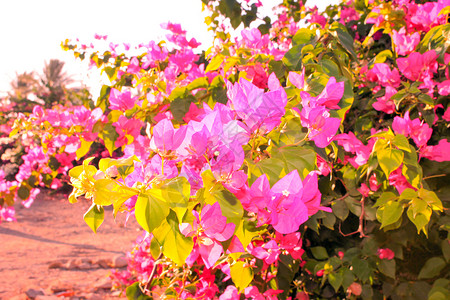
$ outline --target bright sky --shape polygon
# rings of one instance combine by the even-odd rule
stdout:
[[[1,0],[0,5],[0,96],[5,96],[16,73],[35,71],[40,74],[45,62],[53,58],[59,59],[66,62],[65,71],[77,80],[85,82],[89,81],[87,67],[74,58],[72,52],[64,52],[60,46],[61,42],[67,38],[72,39],[78,38],[84,42],[91,42],[95,33],[108,35],[108,42],[121,43],[128,42],[134,45],[152,40],[158,41],[164,39],[165,31],[160,28],[160,24],[169,21],[180,24],[188,33],[188,38],[195,37],[206,50],[211,43],[212,37],[204,23],[205,14],[201,12],[201,0],[195,0],[80,0],[75,1],[65,0]],[[263,0],[266,15],[270,13],[272,7],[280,2],[280,0]],[[322,8],[329,2],[340,2],[337,0],[309,0],[310,5],[316,5]]]

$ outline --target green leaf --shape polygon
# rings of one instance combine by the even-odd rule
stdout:
[[[108,168],[113,167],[111,166],[116,166],[118,172],[122,178],[126,177],[134,171],[134,163],[135,161],[139,161],[137,157],[134,155],[132,156],[124,159],[120,159],[104,158],[100,160],[99,165],[99,169],[103,172],[107,173]]]
[[[127,189],[122,188],[119,184],[112,179],[99,179],[94,182],[94,203],[103,206],[111,205],[111,204],[122,201],[122,203],[131,197],[138,193]]]
[[[443,207],[442,203],[435,193],[432,191],[430,191],[422,188],[418,190],[418,193],[419,197],[426,201],[428,204],[433,210],[442,211],[443,211]]]
[[[363,283],[367,281],[369,278],[371,274],[371,270],[372,270],[369,266],[368,262],[365,260],[360,259],[356,257],[352,260],[351,266],[353,267],[353,272]]]
[[[432,278],[437,277],[444,268],[445,268],[446,264],[444,260],[440,257],[433,257],[429,259],[428,259],[425,264],[422,268],[418,276],[419,279],[428,279]]]
[[[88,211],[84,214],[83,218],[87,225],[93,230],[94,234],[103,222],[104,220],[104,210],[102,206],[99,206],[95,204],[92,204]]]
[[[253,273],[252,268],[248,266],[244,267],[245,262],[241,261],[239,261],[234,264],[230,266],[230,272],[231,278],[234,283],[240,292],[246,288],[252,281],[254,276]]]
[[[302,68],[302,56],[301,49],[302,49],[304,45],[302,43],[301,45],[297,45],[292,47],[289,51],[287,51],[282,59],[282,61],[287,68],[292,71],[300,71]]]
[[[147,193],[167,203],[172,210],[176,213],[179,221],[181,223],[185,214],[186,213],[190,196],[190,185],[188,181],[185,177],[176,177],[165,182],[162,186],[148,190]]]
[[[392,141],[393,143],[398,149],[403,150],[407,152],[411,152],[411,150],[410,145],[408,140],[405,136],[401,134],[396,134]]]
[[[300,28],[296,33],[292,39],[293,46],[304,44],[314,44],[317,39],[316,37],[316,33],[314,30],[306,28]]]
[[[304,179],[311,171],[315,170],[316,162],[316,153],[311,149],[299,146],[289,146],[284,148],[272,149],[272,158],[279,159],[283,162],[283,167],[286,171],[286,175],[292,171],[297,170],[301,178]]]
[[[378,265],[378,269],[379,269],[381,273],[385,274],[387,276],[395,279],[396,269],[396,263],[394,259],[389,260],[385,259],[381,259]]]
[[[410,145],[410,152],[404,152],[404,158],[403,162],[402,173],[413,187],[418,188],[420,187],[422,183],[423,171],[421,166],[419,165],[416,151],[412,145]]]
[[[395,200],[398,196],[391,192],[383,192],[383,194],[381,195],[373,206],[374,207],[378,207],[386,205],[387,202]]]
[[[197,78],[191,82],[191,83],[187,85],[187,89],[190,91],[201,88],[207,88],[209,85],[208,78],[206,77],[199,77],[201,78]]]
[[[430,220],[431,214],[431,209],[427,207],[427,210],[421,212],[414,215],[414,210],[412,206],[410,206],[407,211],[407,215],[409,219],[413,222],[417,229],[417,230],[419,234],[421,230],[422,231],[424,232],[426,236],[428,236],[427,227],[428,224]]]
[[[337,22],[335,22],[331,25],[330,29],[334,31],[336,31],[335,32],[340,44],[350,53],[353,58],[354,59],[358,58],[354,50],[354,40],[350,35],[344,25],[341,24]]]
[[[291,255],[280,254],[278,262],[278,267],[277,271],[276,280],[277,286],[274,286],[273,289],[283,290],[283,293],[278,296],[282,299],[287,298],[290,290],[291,284],[295,276],[299,269],[299,261],[293,259]]]
[[[176,120],[181,123],[186,114],[189,110],[191,103],[195,103],[196,99],[193,95],[188,95],[187,97],[179,98],[174,99],[170,104],[170,108],[169,108],[175,120]]]
[[[388,148],[378,150],[377,155],[378,161],[380,165],[380,166],[386,175],[388,178],[390,174],[390,173],[395,170],[400,166],[403,161],[404,153],[400,150]]]
[[[234,223],[236,225],[235,229],[239,227],[244,211],[241,203],[237,197],[229,191],[225,189],[221,189],[216,191],[211,194],[212,197],[206,197],[206,203],[212,205],[216,202],[220,202],[219,203],[221,209],[222,215],[226,217],[228,222]]]
[[[23,200],[27,200],[30,195],[30,189],[23,184],[22,183],[17,192],[17,195]]]
[[[387,58],[392,58],[393,56],[393,54],[391,50],[384,50],[377,54],[374,60],[374,64],[377,63],[383,63],[385,62]]]
[[[339,273],[332,273],[328,274],[328,281],[334,289],[337,292],[342,284],[344,278],[342,272],[337,272]]]
[[[214,56],[212,60],[210,61],[205,70],[205,72],[208,72],[217,70],[222,64],[224,60],[224,59],[223,55],[219,55],[221,54]]]
[[[77,160],[79,160],[88,153],[93,142],[92,141],[88,142],[81,138],[81,143],[80,148],[78,148],[76,152]]]
[[[401,218],[403,211],[403,207],[399,202],[395,201],[388,201],[381,209],[383,209],[382,219],[381,221],[382,225],[380,228],[386,227],[387,226],[396,222]]]
[[[140,282],[136,282],[126,288],[126,293],[127,299],[132,300],[148,300],[153,299],[145,294],[144,294],[139,286]]]
[[[346,219],[349,213],[349,210],[345,202],[341,200],[340,200],[332,203],[332,210],[335,216],[341,220],[343,220],[342,221]]]
[[[417,197],[418,197],[418,195],[416,191],[410,188],[405,188],[399,198],[400,203],[403,200],[411,200]]]
[[[112,154],[116,148],[115,146],[115,142],[119,136],[115,128],[112,124],[108,123],[103,127],[103,131],[99,135],[101,139],[103,139],[105,146],[109,152],[110,156],[112,156]]]
[[[185,237],[179,230],[179,223],[175,212],[171,210],[168,215],[161,225],[152,232],[154,236],[157,240],[159,244],[163,246],[163,252],[165,256],[166,256],[179,266],[183,265],[185,263],[186,259],[192,251],[194,244],[193,240],[189,237]]]
[[[450,261],[450,244],[448,239],[446,239],[442,241],[441,246],[442,252],[444,257],[448,264]]]
[[[235,234],[244,247],[244,249],[246,249],[248,245],[255,237],[259,236],[260,233],[263,232],[263,228],[256,228],[256,226],[255,222],[250,222],[250,221],[246,219],[242,219],[237,229]]]
[[[324,260],[329,258],[328,254],[325,248],[320,246],[316,246],[318,247],[313,247],[310,249],[314,257],[319,260]]]
[[[148,193],[140,193],[136,202],[135,209],[135,216],[137,221],[141,226],[145,230],[150,233],[156,228],[159,227],[168,215],[170,209],[168,203],[161,200],[153,196],[147,192]]]

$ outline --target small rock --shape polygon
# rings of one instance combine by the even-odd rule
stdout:
[[[30,289],[28,289],[25,293],[28,298],[32,300],[36,299],[36,297],[40,295],[44,295],[44,292],[40,290]]]
[[[112,283],[111,279],[107,278],[103,278],[96,282],[96,285],[95,283],[94,288],[98,290],[101,289],[112,289]]]
[[[97,294],[93,293],[88,293],[90,294],[86,294],[85,297],[86,300],[102,300],[103,298],[103,297]]]
[[[72,284],[69,282],[65,282],[61,281],[54,284],[50,287],[50,290],[54,293],[64,292],[65,291],[72,290],[73,288]]]
[[[78,267],[78,265],[76,261],[75,260],[71,260],[67,262],[65,266],[65,268],[70,270],[73,269],[77,269]]]
[[[27,294],[21,294],[19,295],[14,296],[10,298],[8,299],[10,300],[26,300],[30,299],[25,295]]]
[[[109,259],[99,259],[96,263],[102,268],[110,268],[112,265],[112,261]]]
[[[92,267],[93,266],[89,263],[80,263],[82,264],[78,265],[78,269],[83,270],[91,269]]]
[[[49,263],[49,264],[48,268],[51,269],[55,269],[62,268],[64,267],[64,263],[60,261],[56,261]]]
[[[122,268],[127,267],[128,263],[128,262],[125,256],[121,255],[114,257],[112,265],[113,268]]]
[[[35,298],[35,300],[60,300],[60,298],[54,295],[40,295]]]

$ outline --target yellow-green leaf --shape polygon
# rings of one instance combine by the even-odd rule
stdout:
[[[234,264],[230,266],[230,273],[232,280],[240,292],[246,288],[252,281],[254,276],[253,273],[252,268],[248,266],[244,267],[245,262],[241,261],[239,261]]]
[[[102,206],[99,206],[95,204],[92,204],[88,211],[84,214],[83,218],[87,225],[92,229],[95,234],[97,230],[103,222],[104,220],[104,210]]]

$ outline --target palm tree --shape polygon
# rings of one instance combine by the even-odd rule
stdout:
[[[74,81],[64,71],[63,73],[63,69],[65,62],[61,61],[57,59],[51,59],[50,61],[45,63],[45,66],[43,70],[43,75],[41,78],[41,80],[45,86],[48,86],[52,88],[64,87]]]

